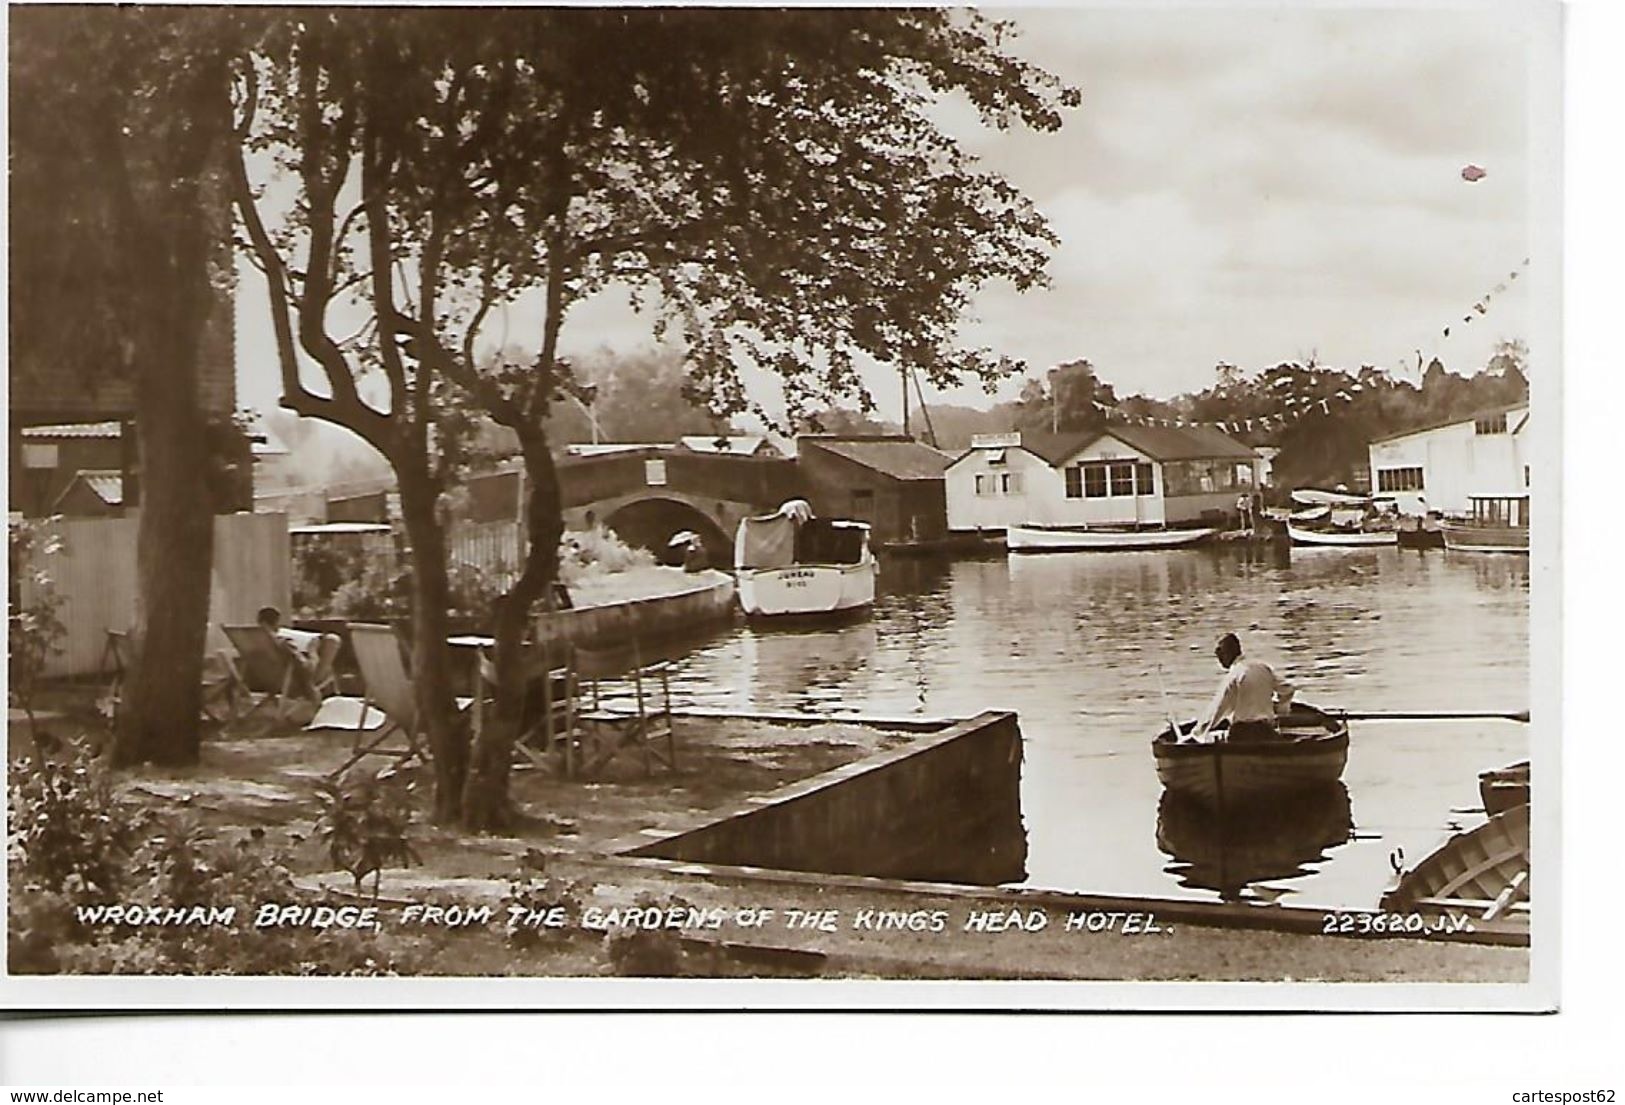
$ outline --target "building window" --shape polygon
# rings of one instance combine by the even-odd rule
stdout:
[[[1236,490],[1239,486],[1237,472],[1241,465],[1229,461],[1207,460],[1174,461],[1163,464],[1164,493],[1167,497],[1228,492]]]
[[[988,489],[990,477],[987,474],[979,473],[975,475],[975,494],[978,496],[985,496],[989,493]]]
[[[1113,497],[1131,497],[1135,495],[1134,478],[1134,470],[1135,466],[1131,463],[1115,463],[1110,466],[1110,492]]]
[[[1099,464],[1082,465],[1084,489],[1085,498],[1102,498],[1107,496],[1107,465]]]
[[[856,489],[851,492],[851,508],[853,513],[859,517],[866,517],[872,512],[874,501],[874,493],[872,489]]]
[[[1475,434],[1482,435],[1503,434],[1507,432],[1507,421],[1505,412],[1498,414],[1481,417],[1475,420]]]
[[[23,444],[22,449],[23,468],[33,470],[53,469],[59,466],[59,447],[55,444]]]
[[[1530,466],[1525,465],[1523,469],[1524,481],[1526,487],[1530,487]]]
[[[1138,463],[1136,467],[1136,486],[1137,494],[1141,496],[1151,496],[1155,494],[1154,466],[1150,463]]]
[[[1019,473],[1007,472],[1001,472],[1000,477],[1001,494],[1012,495],[1021,493],[1021,482]]]
[[[1378,491],[1387,493],[1398,492],[1418,492],[1424,490],[1424,476],[1422,467],[1401,467],[1401,468],[1378,469]]]
[[[1081,467],[1073,466],[1064,469],[1065,491],[1065,496],[1070,499],[1075,499],[1083,497],[1083,477]]]

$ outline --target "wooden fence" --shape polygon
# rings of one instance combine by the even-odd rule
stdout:
[[[493,584],[504,590],[512,586],[522,565],[524,534],[520,524],[512,520],[487,522],[460,522],[451,527],[448,537],[448,561],[454,571],[458,565],[468,565],[477,569]]]
[[[52,526],[61,548],[41,561],[64,601],[59,615],[67,630],[60,649],[45,668],[48,676],[80,676],[101,672],[107,630],[129,631],[135,623],[137,607],[136,559],[137,521],[134,517],[100,519],[63,519]],[[210,584],[209,651],[228,648],[219,624],[250,624],[261,607],[271,605],[287,611],[290,600],[290,551],[285,514],[237,514],[216,516],[214,562]],[[24,581],[22,599],[29,602],[31,587]]]

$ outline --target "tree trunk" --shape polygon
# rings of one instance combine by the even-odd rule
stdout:
[[[197,390],[202,329],[212,295],[206,267],[194,273],[178,271],[167,277],[172,306],[148,332],[154,340],[142,348],[137,385],[137,424],[141,461],[141,491],[137,554],[139,648],[113,748],[114,764],[192,765],[199,759],[203,661],[206,643],[214,540],[213,507],[200,478],[209,463],[208,436]]]
[[[411,546],[412,584],[412,679],[419,726],[427,736],[433,760],[435,783],[433,820],[439,824],[454,824],[459,820],[461,796],[468,767],[469,750],[466,736],[454,716],[453,691],[449,674],[448,615],[449,593],[445,534],[436,513],[438,497],[431,477],[420,462],[395,463],[403,518]]]
[[[528,546],[524,570],[512,588],[497,601],[494,613],[496,699],[476,739],[463,798],[463,823],[474,831],[491,831],[507,827],[511,819],[509,784],[514,742],[519,737],[528,678],[524,635],[536,600],[548,592],[557,576],[559,544],[563,529],[560,489],[556,469],[543,431],[534,427],[519,430],[529,492],[526,515]],[[550,678],[551,661],[542,665],[541,678]]]

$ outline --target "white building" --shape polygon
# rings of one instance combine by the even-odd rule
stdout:
[[[1403,512],[1420,515],[1432,511],[1448,514],[1465,514],[1471,511],[1470,496],[1527,494],[1530,483],[1528,428],[1528,406],[1488,410],[1470,418],[1425,427],[1377,439],[1369,444],[1372,493],[1394,496]]]
[[[1211,427],[1113,426],[1105,431],[1055,435],[1038,433],[981,436],[948,466],[946,476],[948,526],[951,531],[1002,530],[1011,525],[1102,525],[1179,523],[1235,514],[1239,496],[1258,488],[1260,457],[1250,448]]]

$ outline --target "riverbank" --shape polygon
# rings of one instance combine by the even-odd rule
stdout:
[[[563,781],[539,770],[517,771],[512,785],[517,817],[508,834],[478,837],[428,823],[428,771],[408,768],[394,785],[411,782],[409,840],[417,862],[388,868],[359,892],[350,875],[337,870],[318,828],[320,780],[344,759],[350,737],[339,731],[209,742],[197,768],[117,773],[114,786],[124,800],[148,811],[184,815],[196,840],[275,855],[313,901],[375,909],[376,926],[359,935],[382,970],[415,975],[806,977],[889,979],[1264,980],[1519,982],[1528,976],[1528,949],[1391,938],[1362,939],[1269,930],[1271,909],[1248,909],[1245,923],[1171,903],[766,870],[720,864],[630,858],[624,853],[642,842],[662,842],[754,806],[816,801],[813,791],[847,785],[852,772],[899,761],[943,738],[944,730],[840,720],[699,716],[678,719],[678,775],[644,775],[640,763],[613,761],[600,779]],[[266,937],[251,929],[238,938],[250,942]]]

